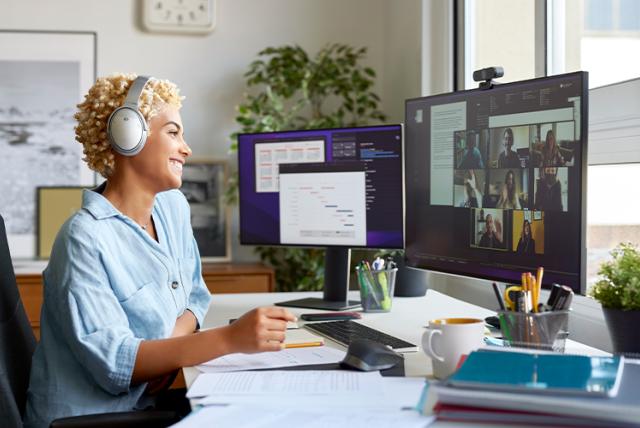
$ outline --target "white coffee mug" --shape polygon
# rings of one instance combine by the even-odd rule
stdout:
[[[448,377],[455,371],[461,356],[479,348],[483,345],[483,338],[485,329],[483,320],[470,318],[444,318],[440,319],[431,320],[427,329],[422,337],[422,348],[426,355],[432,359],[433,373],[436,378],[441,379]]]

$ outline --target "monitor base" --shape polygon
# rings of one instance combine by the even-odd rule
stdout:
[[[305,308],[325,310],[338,311],[360,307],[361,305],[360,301],[355,301],[351,300],[345,301],[330,301],[319,298],[305,298],[303,299],[299,299],[275,303],[276,306]]]

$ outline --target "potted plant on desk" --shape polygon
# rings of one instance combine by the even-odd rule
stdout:
[[[613,260],[603,263],[598,273],[602,278],[594,285],[589,294],[601,303],[615,353],[628,354],[640,354],[640,252],[635,245],[628,243],[622,243],[611,252]]]

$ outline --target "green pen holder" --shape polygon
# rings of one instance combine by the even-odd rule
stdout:
[[[568,329],[569,310],[563,311],[555,311],[535,313],[528,313],[509,311],[498,311],[498,316],[500,321],[501,331],[505,345],[515,347],[545,350],[559,352],[564,352],[566,340],[569,334]]]
[[[397,273],[397,268],[382,270],[374,270],[364,269],[360,266],[356,266],[356,273],[360,290],[361,304],[364,312],[390,312]]]

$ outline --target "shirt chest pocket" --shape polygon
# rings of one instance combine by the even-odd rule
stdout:
[[[129,322],[129,326],[136,336],[147,339],[153,339],[166,337],[171,333],[172,324],[175,320],[173,310],[168,310],[167,306],[159,293],[159,284],[152,282],[145,284],[134,293],[122,301],[120,301],[121,306],[126,314]]]
[[[193,258],[182,258],[178,260],[179,270],[179,274],[183,292],[184,292],[185,306],[189,306],[189,297],[193,288],[193,279],[196,266],[196,260]]]

